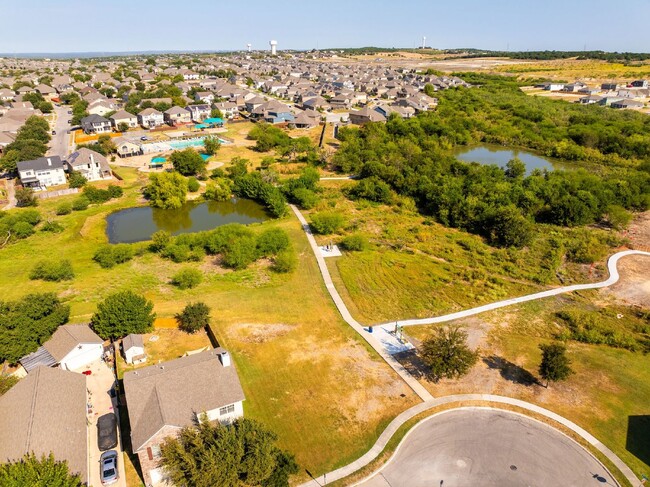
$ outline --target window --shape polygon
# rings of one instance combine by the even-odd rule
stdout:
[[[155,458],[159,458],[161,455],[161,450],[160,445],[154,445],[151,447],[152,457]]]
[[[222,416],[230,414],[234,412],[235,408],[234,404],[229,405],[224,407],[221,407],[219,411],[220,416]]]

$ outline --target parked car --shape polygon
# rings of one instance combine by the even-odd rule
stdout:
[[[143,136],[139,139],[142,141],[144,141],[148,140],[148,137],[147,136]]]
[[[73,111],[72,110],[68,110],[67,114],[68,113],[70,115],[74,114],[73,113]]]
[[[117,419],[114,413],[108,413],[98,418],[97,424],[98,436],[98,446],[100,451],[105,451],[117,446],[118,439],[117,436]]]
[[[52,130],[51,133],[52,135],[56,135],[56,131],[54,130]]]
[[[114,449],[103,453],[100,459],[100,478],[103,485],[109,485],[117,482],[118,478],[118,467],[117,463],[118,459],[118,454]]]

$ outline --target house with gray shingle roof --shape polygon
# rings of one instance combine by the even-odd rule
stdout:
[[[165,438],[177,434],[183,427],[192,426],[205,415],[209,421],[229,422],[243,416],[243,402],[245,397],[236,371],[227,352],[220,348],[203,352],[166,362],[126,372],[123,378],[123,382],[130,423],[132,449],[138,456],[144,479],[146,485],[156,485],[163,482],[163,472],[159,466],[160,446]]]
[[[66,183],[66,179],[63,162],[59,156],[50,156],[28,161],[22,161],[17,163],[17,168],[22,186],[38,189],[44,189],[50,186],[62,185]]]

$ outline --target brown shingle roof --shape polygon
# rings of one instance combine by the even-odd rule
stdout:
[[[130,421],[133,451],[137,452],[153,435],[166,425],[170,426],[183,427],[193,424],[197,414],[241,401],[245,399],[237,373],[233,365],[224,368],[219,359],[220,348],[181,358],[160,364],[139,369],[125,373],[123,381]]]
[[[64,325],[59,327],[49,340],[42,345],[57,361],[62,360],[67,354],[80,344],[104,343],[102,339],[92,331],[88,325]]]
[[[25,454],[32,451],[38,456],[52,452],[57,460],[67,460],[71,471],[81,474],[82,480],[87,481],[88,474],[87,469],[86,380],[84,375],[59,369],[40,366],[23,379],[0,398],[0,462],[19,459]]]

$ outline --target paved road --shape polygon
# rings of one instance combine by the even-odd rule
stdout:
[[[417,319],[398,320],[398,323],[403,326],[409,326],[431,324],[446,322],[474,315],[488,311],[525,302],[544,298],[574,291],[603,288],[615,284],[619,279],[619,274],[617,268],[618,261],[622,258],[631,255],[637,255],[650,256],[650,252],[631,250],[616,253],[609,258],[608,263],[609,278],[607,280],[595,283],[581,284],[562,287],[501,301],[462,311],[436,317]],[[384,324],[385,325],[394,324],[395,320]]]
[[[53,135],[49,145],[49,149],[46,155],[57,155],[63,158],[71,152],[69,145],[70,135],[67,130],[72,126],[66,122],[73,116],[67,113],[70,108],[66,106],[55,106],[54,111],[56,115],[56,120],[52,129],[56,131],[56,135]]]
[[[452,411],[437,415],[422,423],[409,434],[386,466],[374,476],[360,485],[364,487],[430,487],[493,486],[570,486],[581,487],[612,486],[617,484],[607,470],[588,452],[575,442],[556,430],[544,424],[517,414],[499,410],[472,408]]]

